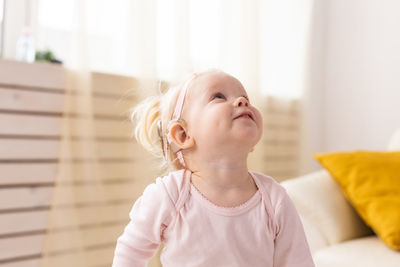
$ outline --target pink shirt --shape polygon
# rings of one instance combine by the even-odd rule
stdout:
[[[229,208],[217,206],[205,198],[190,182],[190,172],[181,170],[172,173],[162,178],[157,178],[156,182],[148,186],[141,197],[135,203],[130,213],[131,220],[118,240],[113,263],[113,267],[120,267],[147,266],[147,262],[154,254],[160,243],[164,243],[164,248],[161,255],[161,261],[164,267],[194,266],[230,266],[248,266],[255,267],[260,266],[283,267],[287,266],[306,267],[314,266],[301,222],[292,202],[289,198],[284,189],[271,178],[262,174],[250,172],[258,188],[257,192],[245,203],[237,207]]]

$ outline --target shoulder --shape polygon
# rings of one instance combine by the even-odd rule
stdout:
[[[275,227],[275,231],[278,232],[278,230],[285,222],[285,221],[294,219],[297,215],[295,208],[285,188],[275,181],[272,177],[260,173],[252,172],[251,173],[258,184],[263,196],[264,204],[267,212],[272,217],[273,223]]]
[[[156,178],[156,181],[146,187],[143,193],[143,198],[150,198],[154,200],[156,199],[165,200],[167,199],[175,206],[178,200],[180,194],[183,189],[184,185],[184,171],[182,170],[171,172],[164,176]]]
[[[278,206],[282,205],[286,200],[287,202],[288,195],[285,188],[278,183],[270,176],[261,173],[255,172],[250,172],[259,188],[265,199],[265,201],[268,201],[271,206],[271,207],[274,211]]]

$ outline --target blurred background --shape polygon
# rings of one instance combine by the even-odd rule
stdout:
[[[312,157],[312,153],[361,149],[384,150],[390,136],[400,125],[400,20],[398,13],[400,2],[389,0],[134,0],[0,0],[0,266],[110,266],[116,239],[128,221],[128,212],[141,191],[160,174],[156,161],[135,142],[129,117],[129,110],[144,97],[163,91],[192,72],[218,68],[235,76],[244,84],[252,101],[262,112],[264,119],[264,136],[248,160],[250,168],[273,176],[279,182],[320,169]],[[150,265],[160,266],[156,256]]]

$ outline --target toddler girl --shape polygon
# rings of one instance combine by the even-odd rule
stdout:
[[[118,240],[113,263],[113,267],[145,266],[162,242],[164,245],[161,256],[161,261],[164,267],[195,266],[217,267],[222,266],[271,266],[281,267],[288,266],[299,267],[314,266],[302,226],[295,209],[284,189],[271,178],[262,174],[248,171],[247,164],[247,157],[261,138],[263,125],[260,112],[250,104],[246,91],[238,80],[224,72],[214,70],[192,75],[182,86],[168,90],[164,95],[151,98],[141,104],[134,110],[133,115],[137,122],[135,131],[138,141],[151,150],[161,153],[167,164],[174,170],[147,187],[142,195],[135,203],[130,213],[131,220]]]

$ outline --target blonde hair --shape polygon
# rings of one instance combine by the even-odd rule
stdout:
[[[162,161],[160,168],[167,170],[178,170],[184,168],[177,159],[177,155],[170,150],[166,137],[168,124],[171,119],[179,94],[182,89],[184,82],[179,85],[169,88],[166,92],[146,99],[133,108],[130,116],[131,120],[135,125],[134,132],[137,142]]]
[[[147,98],[132,109],[131,116],[131,120],[135,125],[134,133],[138,143],[140,144],[158,158],[160,158],[162,162],[160,167],[165,170],[177,170],[186,168],[179,162],[176,154],[172,152],[169,145],[166,137],[168,133],[168,126],[175,108],[178,96],[187,82],[188,90],[189,90],[194,80],[204,74],[221,71],[217,69],[210,69],[203,72],[193,73],[189,78],[182,82],[177,86],[172,87],[164,93]]]

